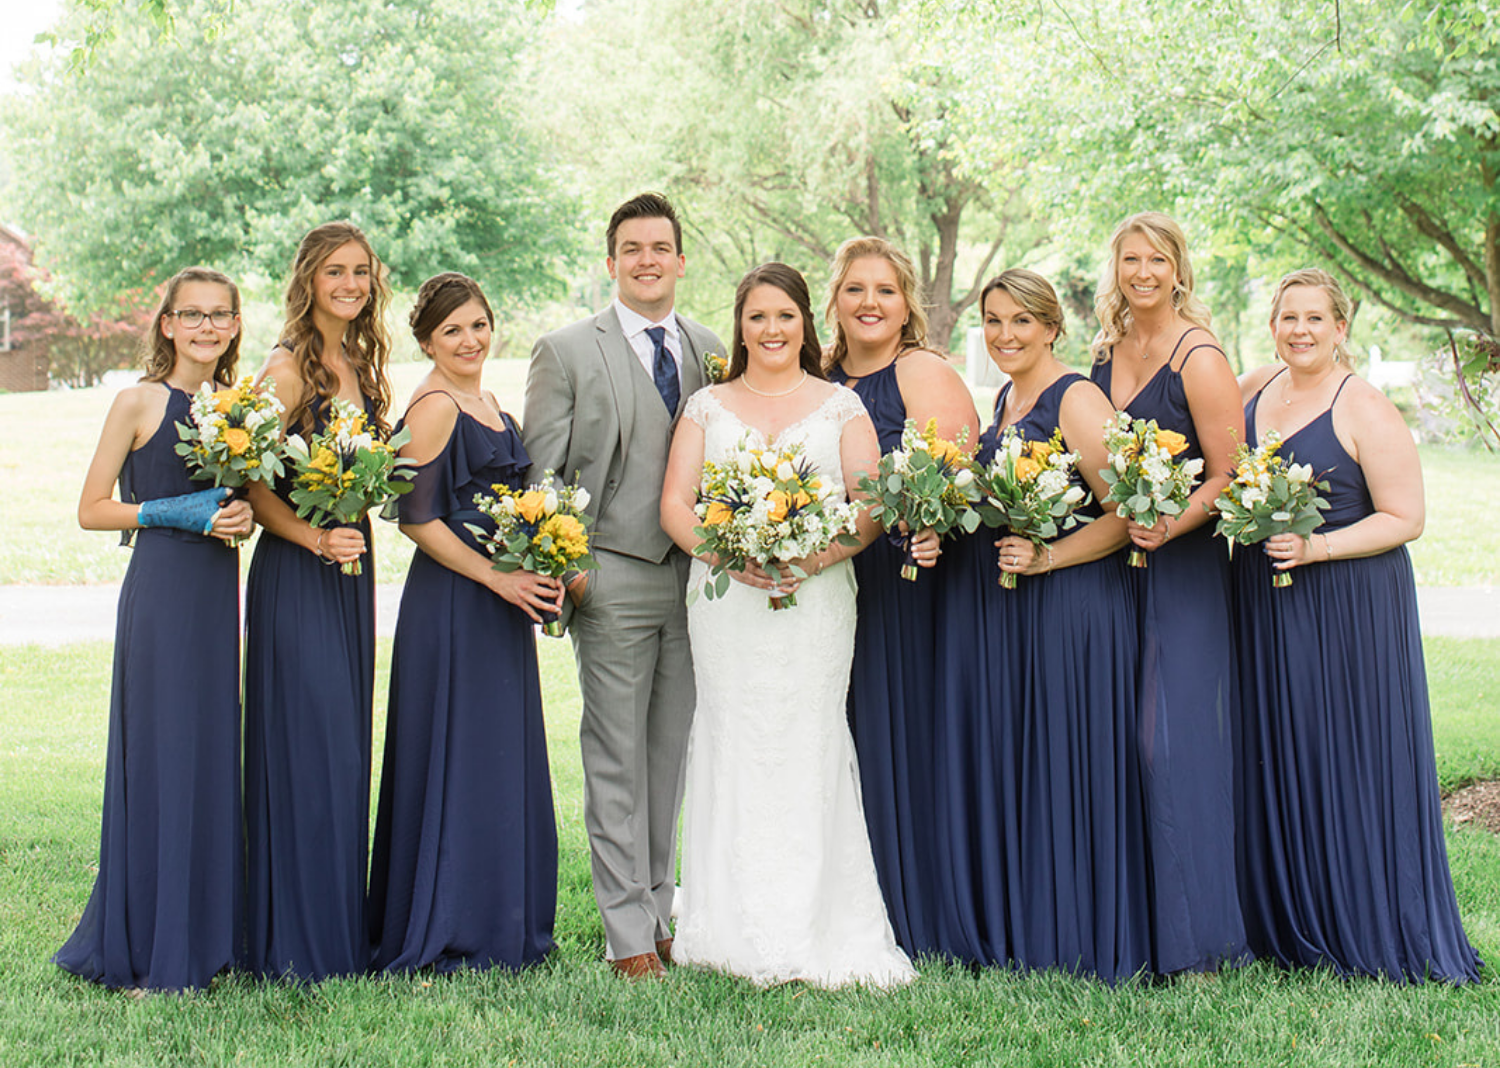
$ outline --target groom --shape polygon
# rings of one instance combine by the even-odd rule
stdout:
[[[684,599],[689,560],[660,528],[659,505],[673,425],[688,396],[703,385],[702,355],[726,350],[709,330],[674,313],[675,283],[685,272],[680,225],[668,200],[646,192],[619,206],[608,223],[606,267],[617,288],[610,308],[541,338],[534,346],[526,388],[523,437],[532,462],[531,480],[550,468],[564,482],[577,477],[590,496],[592,548],[600,567],[570,579],[563,615],[572,635],[583,702],[580,736],[585,780],[585,821],[590,841],[593,883],[607,938],[607,954],[617,972],[629,978],[661,977],[672,948],[670,918],[675,881],[675,840],[694,690]]]

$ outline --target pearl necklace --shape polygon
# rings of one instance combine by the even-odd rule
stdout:
[[[741,383],[753,394],[766,398],[778,398],[788,396],[798,390],[804,384],[808,377],[808,372],[804,369],[800,378],[796,384],[787,389],[780,391],[765,391],[757,388],[750,384],[747,377],[742,374],[740,378]]]

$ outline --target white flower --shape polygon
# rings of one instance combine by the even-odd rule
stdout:
[[[1062,497],[1063,503],[1070,506],[1075,505],[1083,499],[1085,495],[1085,491],[1081,488],[1075,485],[1069,487]]]
[[[1311,480],[1312,472],[1310,465],[1304,464],[1291,464],[1286,473],[1289,480],[1300,483],[1305,483]]]
[[[501,509],[507,514],[513,516],[517,514],[517,505],[514,497],[506,496],[499,501]]]
[[[778,480],[785,481],[789,481],[795,478],[796,473],[792,463],[788,460],[782,460],[776,467],[776,476]]]
[[[544,497],[543,503],[544,509],[544,513],[549,515],[555,513],[558,507],[558,496],[555,490],[548,490]]]
[[[1117,454],[1112,457],[1112,464],[1117,474],[1123,476],[1127,470],[1128,464],[1123,456]]]
[[[580,512],[588,508],[591,498],[586,488],[580,485],[574,488],[573,503]]]
[[[1255,488],[1247,488],[1241,495],[1241,505],[1247,509],[1252,509],[1258,504],[1263,503],[1266,499],[1266,495],[1262,490]]]
[[[1184,475],[1190,478],[1196,478],[1201,475],[1204,468],[1204,460],[1200,457],[1183,462],[1182,468]]]
[[[300,434],[292,433],[287,436],[285,442],[286,446],[297,453],[303,455],[308,454],[308,447],[304,438]]]
[[[969,468],[965,467],[959,470],[954,481],[957,487],[965,488],[972,484],[974,480],[973,472]]]

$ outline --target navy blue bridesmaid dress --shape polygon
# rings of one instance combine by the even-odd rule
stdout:
[[[1151,885],[1152,967],[1159,974],[1208,969],[1244,958],[1246,943],[1235,878],[1233,751],[1237,695],[1228,556],[1209,521],[1148,554],[1148,567],[1130,569],[1139,600],[1140,657],[1138,747],[1148,814],[1147,841]],[[1222,352],[1201,327],[1183,333],[1166,364],[1125,404],[1124,411],[1185,435],[1189,447],[1178,460],[1203,457],[1180,373],[1190,359],[1224,359]],[[1094,365],[1091,378],[1110,396],[1113,360]]]
[[[219,971],[237,963],[243,912],[243,845],[240,799],[240,734],[237,552],[218,539],[171,529],[139,530],[118,603],[99,868],[92,893],[78,927],[53,959],[66,970],[110,987],[173,990],[205,988]],[[175,422],[189,422],[190,395],[171,388],[164,418],[149,442],[128,455],[120,473],[121,500],[132,503],[202,491],[207,484],[191,480],[176,452]]]
[[[1446,854],[1413,572],[1405,545],[1365,558],[1324,561],[1290,570],[1292,586],[1272,588],[1273,567],[1259,545],[1234,552],[1243,695],[1240,871],[1245,917],[1253,949],[1287,966],[1325,966],[1343,975],[1383,976],[1401,983],[1430,979],[1458,983],[1476,980],[1480,961],[1463,932]],[[1285,440],[1282,455],[1311,467],[1330,484],[1320,534],[1351,526],[1374,511],[1363,473],[1334,433],[1332,413],[1338,394],[1329,409]],[[1248,440],[1255,442],[1256,395],[1246,407]]]
[[[245,817],[247,848],[247,965],[256,975],[313,981],[365,973],[369,957],[364,910],[367,872],[374,657],[374,562],[368,521],[361,524],[367,543],[360,575],[348,575],[300,546],[262,530],[247,578],[244,702],[245,742]],[[323,428],[327,409],[318,412],[313,433]],[[290,490],[288,478],[276,490],[284,499]]]
[[[956,860],[950,950],[961,959],[1041,970],[1055,968],[1116,982],[1146,968],[1149,950],[1143,802],[1132,738],[1137,710],[1133,671],[1138,651],[1134,599],[1121,554],[1041,575],[1019,577],[1014,590],[1001,589],[993,542],[1004,531],[981,531],[972,541],[967,566],[977,595],[945,602],[938,751],[948,809],[943,824],[949,855]],[[1060,404],[1068,389],[1086,380],[1069,372],[1047,387],[1016,427],[1026,440],[1049,440],[1057,428]],[[988,462],[998,445],[1007,386],[997,401],[997,419],[981,437],[980,457]]]
[[[932,736],[938,598],[947,552],[934,569],[922,569],[914,582],[899,576],[906,552],[893,538],[880,537],[853,559],[858,591],[855,648],[848,698],[848,716],[858,759],[865,816],[879,880],[897,942],[912,955],[940,950],[932,909],[946,871],[934,857],[934,799]],[[830,369],[830,380],[853,388],[873,420],[883,455],[899,447],[907,414],[893,361],[881,370],[851,381],[839,365]]]
[[[525,612],[417,550],[405,583],[394,645],[383,775],[380,789],[369,898],[374,970],[397,972],[429,967],[441,972],[498,965],[516,969],[540,960],[551,950],[557,883],[557,844],[534,631]],[[507,415],[504,430],[492,429],[461,410],[445,450],[415,473],[413,491],[399,500],[400,521],[414,525],[440,519],[469,546],[479,548],[468,523],[493,530],[493,522],[473,507],[473,497],[499,483],[518,485],[530,464],[517,428]]]

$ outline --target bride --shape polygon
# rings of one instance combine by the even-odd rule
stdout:
[[[837,545],[797,563],[808,577],[800,580],[783,571],[778,582],[752,563],[720,599],[698,596],[689,608],[689,629],[696,675],[697,705],[689,744],[683,838],[683,889],[673,954],[675,961],[715,968],[765,985],[798,980],[825,987],[854,983],[888,986],[908,982],[916,973],[895,942],[875,874],[862,808],[845,705],[855,630],[855,588],[848,557],[873,538],[877,528],[861,511],[858,547]],[[695,502],[704,460],[722,459],[745,435],[761,447],[800,443],[822,479],[849,488],[879,459],[875,430],[856,394],[825,381],[805,280],[786,264],[768,263],[747,273],[736,292],[734,342],[725,383],[696,392],[687,404],[673,440],[661,507],[662,528],[686,551],[697,549]],[[796,592],[797,606],[774,612],[768,606],[768,591]],[[708,565],[696,559],[689,589],[701,589]]]

